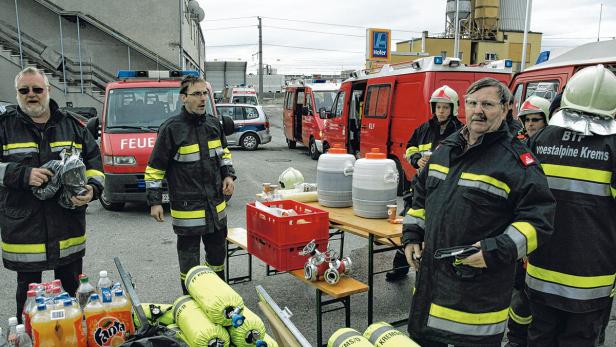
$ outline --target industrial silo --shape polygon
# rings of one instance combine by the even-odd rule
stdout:
[[[474,5],[474,19],[476,26],[480,33],[480,36],[485,39],[493,37],[498,28],[500,0],[475,0]]]
[[[501,31],[524,31],[525,18],[526,8],[526,0],[500,0],[500,11],[499,9],[500,19],[499,26]]]

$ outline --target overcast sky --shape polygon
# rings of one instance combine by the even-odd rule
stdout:
[[[247,61],[249,72],[257,70],[258,39],[257,16],[262,17],[263,33],[263,64],[270,64],[281,73],[337,73],[343,69],[357,69],[363,67],[365,59],[365,28],[371,27],[392,29],[392,44],[395,49],[395,42],[421,36],[421,31],[427,30],[431,33],[440,33],[445,31],[445,12],[446,0],[341,0],[281,1],[198,0],[207,15],[201,24],[205,35],[207,60]],[[530,30],[543,33],[542,50],[551,50],[554,56],[582,43],[596,41],[599,27],[600,4],[603,3],[600,37],[603,41],[616,37],[616,0],[534,0],[532,6]]]

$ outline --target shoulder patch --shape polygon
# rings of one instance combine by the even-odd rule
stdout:
[[[526,167],[537,164],[537,162],[529,151],[525,153],[521,154],[520,157],[519,157],[523,165]]]

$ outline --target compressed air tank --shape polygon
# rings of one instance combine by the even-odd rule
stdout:
[[[370,325],[365,331],[363,336],[375,347],[419,347],[421,346],[401,332],[397,330],[389,324],[384,322],[380,322]]]
[[[244,307],[243,312],[245,319],[242,325],[238,327],[229,326],[228,331],[233,345],[237,347],[242,347],[261,346],[265,347],[264,343],[265,343],[264,339],[266,334],[265,326],[261,319],[253,312],[246,307]]]
[[[187,295],[177,299],[174,304],[174,316],[176,323],[180,329],[183,337],[191,347],[198,347],[221,346],[228,347],[230,344],[230,338],[227,330],[223,327],[210,321],[201,309],[198,303]]]
[[[187,273],[185,285],[190,295],[199,305],[203,311],[212,322],[224,326],[238,326],[242,325],[244,318],[242,314],[244,307],[243,299],[209,267],[204,265],[194,267]]]
[[[378,148],[373,148],[365,157],[356,161],[353,172],[352,189],[353,211],[355,215],[366,218],[388,218],[387,205],[391,205],[396,204],[398,180],[398,173],[396,165],[394,161],[386,158],[385,154],[380,152]]]
[[[321,205],[328,207],[349,207],[353,205],[352,194],[352,180],[353,168],[356,160],[354,156],[347,153],[345,149],[336,144],[327,153],[320,155],[317,166],[317,188],[318,200]]]
[[[369,340],[366,339],[362,334],[355,330],[350,328],[341,328],[335,332],[328,340],[327,347],[344,347],[348,346],[357,347],[373,347]]]

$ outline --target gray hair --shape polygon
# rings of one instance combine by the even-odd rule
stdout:
[[[500,101],[501,104],[509,104],[513,100],[513,96],[507,86],[501,82],[491,77],[486,77],[488,78],[483,78],[475,82],[467,89],[466,94],[471,94],[479,90],[484,88],[493,87],[497,88]]]
[[[37,74],[43,77],[44,81],[46,87],[49,87],[49,82],[47,76],[42,72],[36,68],[29,66],[31,67],[27,67],[18,73],[14,80],[15,88],[16,90],[18,87],[18,83],[24,75],[37,75]]]

